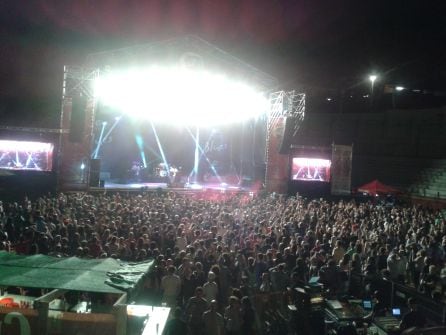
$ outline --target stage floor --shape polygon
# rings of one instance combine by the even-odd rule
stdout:
[[[104,188],[109,189],[140,189],[144,188],[151,189],[168,188],[168,184],[166,183],[149,183],[147,182],[123,183],[107,182],[104,183]]]
[[[248,187],[244,187],[237,185],[232,185],[224,183],[187,183],[183,185],[170,185],[166,183],[154,182],[139,182],[121,183],[115,182],[107,181],[104,183],[104,187],[90,187],[90,190],[94,190],[123,191],[141,191],[148,190],[167,189],[175,191],[201,191],[209,190],[224,191],[232,192],[243,191],[252,191],[252,189]]]

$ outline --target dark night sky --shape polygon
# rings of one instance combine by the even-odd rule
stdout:
[[[381,83],[402,84],[411,87],[446,90],[446,21],[444,1],[386,0],[327,1],[309,0],[304,1],[256,0],[151,0],[143,1],[123,0],[29,1],[1,0],[0,5],[0,36],[2,43],[0,54],[0,110],[1,124],[35,122],[39,119],[49,123],[56,118],[59,112],[63,64],[81,64],[89,53],[156,41],[188,34],[195,34],[278,78],[287,86],[339,89],[363,84],[368,73],[374,71],[381,75]]]

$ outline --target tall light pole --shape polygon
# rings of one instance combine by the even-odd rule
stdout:
[[[378,77],[377,75],[373,74],[369,76],[369,79],[371,83],[370,103],[370,109],[374,108],[373,107],[374,93],[374,83]]]

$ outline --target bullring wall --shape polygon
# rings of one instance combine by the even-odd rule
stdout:
[[[353,163],[352,186],[358,185],[376,178],[380,178],[385,182],[398,186],[407,186],[416,178],[417,172],[441,159],[446,159],[446,108],[439,109],[411,110],[390,110],[380,113],[350,113],[346,114],[334,113],[307,113],[299,133],[293,138],[292,143],[298,145],[329,146],[333,143],[340,144],[353,144]]]

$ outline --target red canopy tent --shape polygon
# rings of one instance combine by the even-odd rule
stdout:
[[[364,193],[368,193],[374,195],[378,194],[381,195],[393,194],[393,195],[402,193],[401,191],[395,188],[382,183],[378,180],[373,180],[373,181],[358,187],[357,191],[360,192]]]

